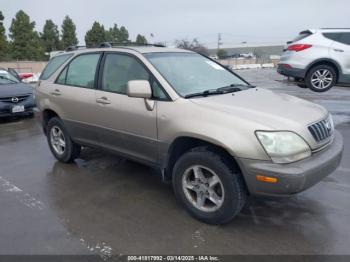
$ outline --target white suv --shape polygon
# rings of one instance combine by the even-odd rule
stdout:
[[[323,92],[328,90],[336,84],[350,84],[350,28],[323,28],[325,29],[309,30],[303,31],[292,41],[288,42],[281,57],[277,71],[283,75],[293,77],[299,82],[304,82],[305,86],[316,92]]]

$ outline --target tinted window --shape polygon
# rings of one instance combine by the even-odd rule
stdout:
[[[343,33],[342,35],[341,42],[345,44],[350,45],[350,33]]]
[[[68,67],[65,79],[65,84],[70,85],[89,88],[93,88],[94,86],[95,75],[97,66],[99,60],[100,54],[85,54],[79,56],[72,60]],[[64,79],[63,75],[65,72],[63,71],[58,79],[62,80]]]
[[[123,94],[127,94],[126,93],[127,82],[131,80],[145,80],[149,81],[152,87],[153,91],[153,96],[157,98],[167,98],[157,83],[140,62],[131,56],[118,54],[107,54],[105,60],[102,78],[102,90]]]
[[[329,39],[334,41],[338,41],[339,42],[341,38],[341,35],[343,34],[339,33],[323,33],[324,36]]]
[[[61,55],[53,57],[48,63],[44,70],[43,71],[40,77],[40,79],[45,80],[49,78],[54,72],[70,58],[73,54],[67,54],[65,55]]]
[[[323,34],[325,37],[338,42],[344,44],[350,45],[350,33],[325,33]]]

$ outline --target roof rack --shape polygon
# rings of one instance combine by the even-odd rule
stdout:
[[[70,46],[65,49],[66,52],[75,51],[79,49],[88,48],[108,48],[116,47],[135,46],[147,46],[162,47],[166,47],[165,45],[159,44],[152,44],[144,43],[142,44],[134,42],[102,42],[97,46],[93,46],[89,47],[85,46]]]
[[[70,46],[65,49],[65,51],[70,52],[68,51],[73,51],[83,48],[88,48],[85,46],[81,46],[75,45],[77,46]]]
[[[321,28],[321,30],[326,30],[331,29],[329,30],[336,29],[342,30],[343,29],[350,30],[350,28]]]
[[[159,44],[140,43],[134,42],[104,42],[99,45],[100,48],[108,47],[123,46],[147,46],[162,47],[166,47],[165,45]]]

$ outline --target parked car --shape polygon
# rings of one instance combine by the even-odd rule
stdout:
[[[226,223],[239,213],[246,201],[248,195],[285,197],[293,195],[310,187],[335,170],[341,159],[343,148],[342,136],[334,128],[330,113],[321,106],[292,96],[254,87],[233,72],[214,61],[199,54],[185,50],[156,47],[115,47],[111,48],[79,49],[54,57],[43,71],[36,93],[37,103],[42,113],[43,129],[54,157],[63,162],[71,162],[78,157],[82,146],[97,147],[160,169],[164,181],[171,181],[176,197],[189,213],[201,221],[216,224]]]
[[[292,41],[288,42],[280,59],[277,71],[283,75],[293,77],[310,89],[317,92],[325,92],[337,84],[350,84],[350,28],[344,29],[329,28],[327,29],[307,30],[303,31]]]
[[[0,117],[6,117],[13,116],[26,115],[33,116],[34,112],[33,110],[35,106],[33,88],[30,86],[21,82],[18,78],[5,69],[0,69]]]

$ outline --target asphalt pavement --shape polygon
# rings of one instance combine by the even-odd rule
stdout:
[[[326,106],[333,115],[338,129],[344,137],[345,147],[344,155],[339,168],[335,172],[315,186],[308,190],[288,199],[262,199],[250,198],[240,215],[229,224],[222,226],[212,226],[204,224],[190,217],[176,202],[171,186],[163,184],[156,171],[148,167],[93,149],[84,149],[79,159],[73,164],[63,164],[56,161],[50,152],[38,119],[30,118],[1,120],[0,125],[0,254],[97,254],[102,257],[123,254],[350,254],[350,87],[336,87],[328,92],[319,94],[296,86],[271,70],[248,70],[238,72],[252,84],[301,97]]]

